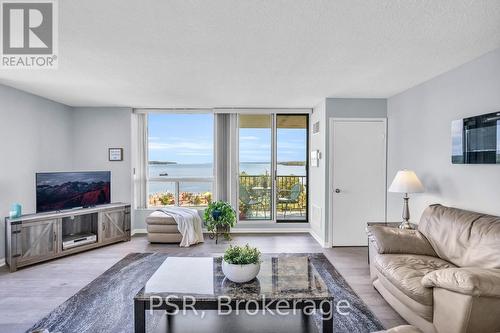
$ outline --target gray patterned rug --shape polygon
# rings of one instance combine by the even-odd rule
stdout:
[[[169,255],[164,253],[131,253],[85,287],[53,311],[46,317],[34,325],[28,332],[37,329],[46,329],[50,332],[77,332],[81,333],[85,332],[114,333],[133,332],[133,298],[155,271]],[[356,293],[352,289],[324,255],[320,253],[309,253],[307,254],[286,254],[293,256],[302,256],[307,255],[327,285],[334,297],[336,303],[340,300],[347,300],[351,307],[349,316],[336,313],[334,317],[335,332],[373,332],[383,329],[382,325]],[[160,325],[161,315],[148,316],[148,331]],[[319,318],[314,318],[315,323],[319,324]],[[259,332],[266,331],[259,328]]]

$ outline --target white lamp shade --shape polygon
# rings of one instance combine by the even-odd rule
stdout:
[[[414,171],[408,170],[401,170],[397,172],[397,173],[393,181],[388,190],[389,192],[404,193],[419,193],[425,191],[424,186],[418,178]]]

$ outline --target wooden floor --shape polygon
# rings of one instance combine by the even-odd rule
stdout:
[[[149,244],[144,235],[135,235],[131,241],[117,244],[25,268],[10,274],[5,266],[0,268],[0,332],[23,332],[109,268],[130,252],[162,252],[181,255],[187,253],[195,254],[222,253],[229,243],[223,242],[216,245],[214,241],[208,239],[205,243],[189,248],[180,248],[176,245],[158,244]],[[367,261],[367,249],[363,247],[348,247],[324,249],[308,234],[246,234],[244,235],[234,235],[232,242],[240,244],[249,243],[260,248],[263,253],[292,253],[323,252],[380,320],[386,328],[404,324],[404,320],[388,305],[371,285]]]

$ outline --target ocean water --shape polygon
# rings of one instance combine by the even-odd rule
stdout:
[[[149,177],[159,177],[160,174],[168,173],[168,176],[161,176],[165,178],[171,177],[175,178],[190,177],[200,178],[213,176],[213,167],[211,163],[205,164],[180,164],[158,165],[149,165]],[[240,173],[244,172],[248,175],[263,175],[271,172],[270,164],[262,163],[240,163]],[[180,183],[180,192],[187,192],[202,193],[212,191],[212,185],[209,183]],[[304,166],[299,166],[279,165],[278,163],[277,170],[278,175],[285,175],[306,176],[306,170]],[[175,183],[154,182],[149,184],[149,193],[167,192],[165,191],[174,192],[175,188]]]

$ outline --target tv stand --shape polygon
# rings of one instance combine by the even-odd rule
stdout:
[[[131,236],[130,219],[130,204],[115,203],[84,208],[36,214],[24,215],[18,218],[5,218],[6,244],[6,262],[12,272],[22,267],[88,250],[123,241],[129,241]],[[63,242],[67,242],[74,239],[78,240],[75,244],[63,246]],[[80,241],[83,236],[87,237],[84,241]],[[81,236],[75,238],[75,234]]]

